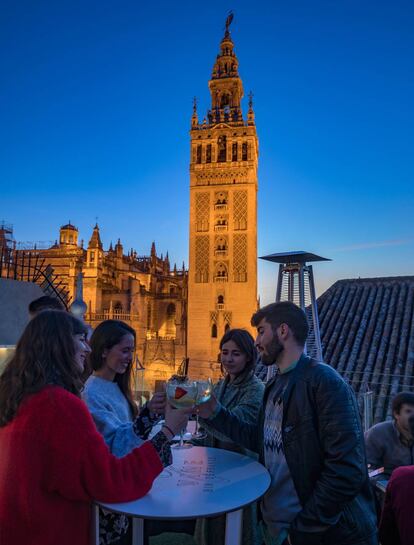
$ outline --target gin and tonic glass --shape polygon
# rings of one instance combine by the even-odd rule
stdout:
[[[178,410],[191,407],[195,405],[197,398],[197,393],[198,391],[196,383],[185,378],[173,378],[166,382],[166,390],[167,398],[171,405]],[[188,443],[184,443],[184,428],[180,432],[180,440],[178,444],[171,447],[173,448],[191,448],[192,445]]]
[[[203,380],[196,380],[197,387],[197,391],[196,406],[208,401],[211,397],[213,386],[212,382],[210,378]],[[196,412],[196,425],[194,433],[192,435],[192,439],[203,439],[207,436],[206,432],[200,430],[199,425],[199,412],[197,407]]]

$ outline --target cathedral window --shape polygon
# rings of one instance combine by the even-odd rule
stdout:
[[[167,339],[174,339],[176,335],[176,327],[175,323],[176,315],[176,309],[175,304],[171,303],[167,306],[166,313],[166,320],[162,325],[160,329],[160,337]]]
[[[217,338],[217,326],[214,322],[214,324],[212,324],[211,331],[211,337],[213,338]]]
[[[218,140],[218,162],[226,162],[227,158],[227,145],[226,136],[220,136]]]
[[[242,159],[243,161],[247,161],[248,159],[248,146],[247,142],[243,142],[242,147]]]
[[[232,148],[232,162],[237,161],[237,157],[238,145],[237,143],[233,143]]]
[[[228,323],[226,323],[224,330],[225,333],[227,333],[227,332],[230,328],[230,324]]]
[[[123,310],[122,304],[120,302],[116,302],[113,308],[113,312],[114,316],[118,316],[122,314]]]

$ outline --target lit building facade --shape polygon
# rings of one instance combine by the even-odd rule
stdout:
[[[216,376],[218,368],[217,360],[220,338],[228,328],[240,327],[250,329],[250,318],[257,308],[257,237],[258,143],[251,94],[249,100],[247,119],[243,118],[241,106],[243,87],[238,71],[238,62],[227,24],[210,80],[211,108],[203,120],[199,121],[195,102],[191,124],[189,272],[188,283],[188,355],[190,359],[190,375]]]
[[[168,255],[159,257],[153,242],[149,256],[139,256],[132,248],[126,255],[119,239],[113,248],[112,243],[106,251],[103,247],[98,225],[95,226],[86,249],[78,236],[78,229],[69,222],[60,228],[59,239],[50,248],[42,249],[36,248],[26,249],[25,253],[39,254],[45,265],[51,267],[60,287],[67,291],[69,303],[76,297],[76,283],[80,272],[83,277],[83,298],[87,306],[85,319],[94,328],[102,321],[109,318],[123,320],[135,329],[137,337],[137,355],[145,370],[136,386],[138,390],[152,391],[156,380],[166,380],[175,372],[186,356],[186,336],[187,272],[183,266],[179,271],[176,266],[171,269]]]

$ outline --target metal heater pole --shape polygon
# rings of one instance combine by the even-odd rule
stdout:
[[[283,273],[283,266],[281,263],[279,266],[278,280],[276,294],[276,302],[280,302],[281,300],[282,289]]]
[[[314,281],[312,265],[307,266],[309,278],[309,284],[311,299],[311,304],[313,325],[314,331],[316,348],[317,352],[317,357],[319,361],[322,361],[322,348],[321,343],[319,323],[318,314]]]

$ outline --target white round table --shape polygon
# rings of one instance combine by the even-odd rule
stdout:
[[[131,502],[114,504],[100,503],[95,505],[94,514],[94,543],[99,544],[98,519],[98,505],[106,509],[133,517],[133,545],[143,545],[143,519],[176,520],[215,516],[226,513],[226,532],[225,545],[237,545],[241,544],[242,526],[242,508],[259,499],[266,491],[270,484],[270,476],[264,466],[249,457],[225,450],[195,446],[188,449],[173,449],[173,464],[164,470],[156,479],[150,492],[142,498]]]

